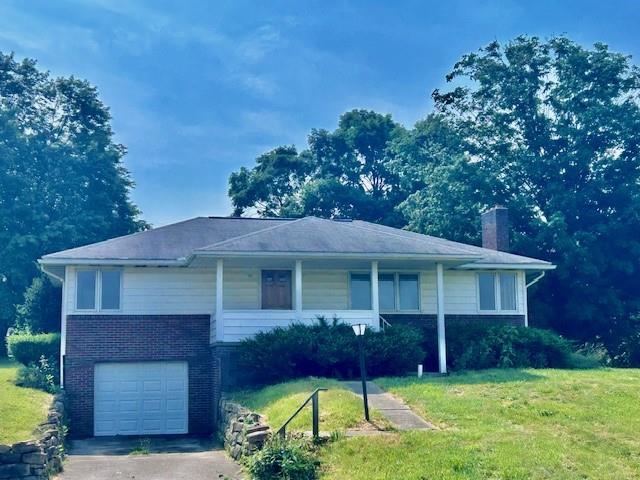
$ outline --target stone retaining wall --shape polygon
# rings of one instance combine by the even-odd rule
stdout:
[[[62,471],[62,462],[64,455],[64,440],[65,432],[64,421],[65,409],[63,393],[55,395],[47,416],[47,420],[37,428],[35,439],[10,445],[0,445],[0,479],[45,480],[52,474]]]
[[[255,451],[259,450],[267,439],[271,436],[272,432],[270,427],[263,416],[227,399],[221,398],[219,405],[218,430],[219,436],[224,442],[224,446],[232,458],[236,460],[245,455],[252,455]]]

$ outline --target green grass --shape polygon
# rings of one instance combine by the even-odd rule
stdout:
[[[640,370],[603,369],[577,371],[549,370],[496,370],[466,373],[443,378],[389,378],[376,380],[380,385],[406,400],[413,408],[440,428],[436,431],[399,433],[389,436],[343,439],[322,450],[323,479],[368,480],[394,478],[406,480],[451,479],[640,479]]]
[[[343,431],[347,429],[359,427],[364,424],[362,400],[351,392],[347,390],[337,381],[329,379],[309,378],[270,386],[253,391],[236,392],[233,397],[235,401],[249,408],[266,416],[269,423],[274,430],[279,429],[284,423],[316,388],[322,387],[330,389],[319,394],[320,420],[320,430],[326,432]],[[287,427],[289,431],[311,431],[311,401],[305,408]],[[377,411],[372,411],[372,417],[373,423],[384,430],[390,426]]]
[[[18,369],[19,364],[2,358],[0,362],[0,444],[9,444],[30,439],[34,430],[41,422],[45,420],[48,407],[51,401],[51,395],[39,390],[28,388],[18,387],[13,383]]]

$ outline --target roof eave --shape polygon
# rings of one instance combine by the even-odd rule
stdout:
[[[357,259],[382,259],[405,260],[462,261],[472,261],[481,259],[482,256],[473,254],[463,255],[431,254],[413,254],[393,253],[371,252],[297,252],[299,251],[283,252],[247,251],[211,251],[195,250],[192,256],[211,257],[285,257],[289,258],[291,257],[303,259],[306,258],[334,258]]]
[[[188,263],[186,259],[107,259],[85,258],[47,258],[44,257],[38,260],[39,265],[116,265],[139,266],[184,266]]]
[[[506,270],[554,270],[557,266],[549,263],[470,263],[455,267],[455,269],[462,270],[471,270],[488,269],[493,270],[497,269]]]

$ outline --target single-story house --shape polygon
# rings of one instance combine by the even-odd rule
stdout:
[[[39,260],[42,270],[62,285],[61,382],[69,397],[73,433],[80,436],[209,433],[215,428],[216,403],[222,389],[233,382],[233,352],[238,342],[259,332],[295,322],[312,323],[320,316],[335,317],[352,324],[363,323],[374,329],[407,321],[432,324],[437,331],[440,372],[446,372],[445,324],[481,322],[527,325],[527,287],[554,266],[548,262],[508,253],[507,209],[497,207],[483,214],[483,248],[357,220],[330,220],[312,217],[294,219],[266,218],[198,217],[178,223],[48,255]]]

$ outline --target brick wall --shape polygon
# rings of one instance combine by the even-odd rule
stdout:
[[[100,362],[157,361],[187,361],[189,369],[189,433],[208,434],[214,430],[214,410],[212,365],[209,344],[209,315],[68,315],[67,320],[67,342],[65,360],[65,389],[67,394],[71,419],[71,433],[75,436],[91,436],[93,432],[94,364]]]

